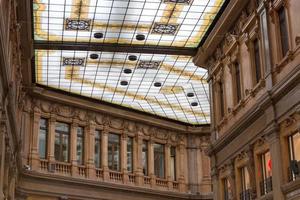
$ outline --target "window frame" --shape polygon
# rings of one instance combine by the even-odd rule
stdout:
[[[56,142],[57,134],[59,134],[59,153],[59,157],[57,160],[56,153],[54,153],[55,161],[59,162],[63,162],[68,163],[70,162],[70,141],[71,137],[70,128],[70,124],[64,122],[58,121],[57,121],[55,125],[55,135],[54,148],[54,152],[57,152],[56,151]],[[68,137],[67,143],[68,141],[67,148],[67,159],[63,159],[63,145],[62,143],[63,139],[62,135],[67,135]],[[59,130],[57,130],[57,124],[59,123],[67,125],[68,129],[68,132],[63,131]]]
[[[40,121],[39,126],[39,139],[38,137],[39,145],[39,158],[42,159],[47,159],[48,155],[47,157],[48,152],[47,154],[48,150],[48,143],[49,127],[49,122],[48,118],[41,117],[39,123]],[[41,130],[45,131],[45,148],[44,157],[41,156],[40,147],[40,140]],[[41,124],[41,120],[45,120],[45,125],[46,123],[45,127],[42,127]]]
[[[143,159],[143,152],[145,154],[145,163],[143,161],[144,161],[144,160],[141,161],[144,163],[142,163],[143,167],[143,172],[144,176],[148,176],[149,174],[149,165],[148,167],[149,159],[149,141],[147,140],[143,140],[142,149],[142,160]],[[143,147],[145,146],[146,148]]]
[[[77,138],[76,143],[76,160],[78,165],[84,165],[85,163],[85,154],[84,156],[85,152],[85,130],[83,126],[78,126],[76,129],[76,133],[77,137],[75,138]],[[82,147],[81,156],[81,163],[80,160],[78,160],[78,138],[81,138]],[[81,129],[82,129],[82,134],[80,137],[79,134],[78,130]]]
[[[166,163],[165,152],[165,144],[159,143],[154,143],[153,149],[154,153],[154,174],[157,178],[164,179],[166,178],[166,166],[165,161]],[[154,147],[157,146],[159,145],[161,146],[160,151],[156,151],[157,148]],[[159,162],[156,161],[159,159]],[[164,166],[161,166],[162,165]]]
[[[108,166],[109,170],[114,171],[120,172],[121,170],[121,135],[117,133],[113,133],[111,131],[108,135],[108,147],[107,145],[108,151],[107,149],[108,157],[107,155],[108,161]],[[113,136],[111,135],[117,136],[118,142],[116,142],[110,143],[113,141],[110,141],[110,136]],[[112,161],[111,166],[109,161],[110,153],[110,144],[112,144],[111,155],[112,153]],[[117,155],[116,153],[118,160],[116,161],[115,159],[115,152],[117,152]],[[116,162],[116,168],[114,166]],[[115,148],[116,146],[114,145],[117,145],[117,148]]]
[[[127,143],[126,147],[127,146],[126,150],[128,151],[126,153],[127,157],[126,155],[127,159],[127,170],[129,173],[133,173],[134,167],[133,159],[134,155],[134,150],[133,145],[134,141],[134,137],[130,136],[128,136],[127,139]],[[129,150],[129,141],[131,141],[131,147],[129,152]],[[131,154],[131,156],[127,156],[130,154]],[[129,164],[130,162],[130,166]]]
[[[102,168],[102,160],[101,162],[102,156],[102,133],[101,131],[96,129],[95,132],[95,136],[94,151],[94,162],[95,168]],[[99,162],[97,166],[96,161],[96,156],[97,158],[96,149],[96,145],[98,141],[99,145],[99,149],[97,153],[99,154],[98,157]],[[96,136],[99,135],[99,137]]]
[[[232,73],[233,81],[233,85],[234,97],[235,105],[239,104],[242,100],[243,99],[242,78],[242,74],[241,65],[237,59],[236,61],[234,61],[232,65],[233,69],[233,75]]]
[[[296,148],[294,147],[295,139],[294,137],[298,135],[299,138],[298,138],[300,141],[300,133],[299,131],[295,131],[295,132],[288,136],[287,139],[288,146],[289,162],[289,181],[295,181],[295,180],[300,178],[300,174],[297,175],[292,172],[291,168],[291,164],[292,160],[293,160],[297,161],[299,167],[300,165],[300,159],[298,160],[296,158],[295,152]],[[300,151],[299,154],[297,157],[300,156]]]
[[[286,57],[288,54],[289,49],[290,51],[290,43],[289,41],[290,39],[288,27],[288,21],[287,10],[285,6],[284,5],[280,5],[276,10],[277,19],[278,27],[277,26],[278,36],[276,37],[280,37],[278,39],[279,44],[280,54],[282,58]],[[281,20],[281,16],[284,16],[284,21],[285,26],[283,27],[282,21]],[[286,37],[283,37],[283,31],[286,33]],[[280,11],[283,11],[283,15],[279,15],[281,14]],[[286,49],[283,47],[286,46]],[[285,29],[283,30],[281,29],[283,28]]]
[[[175,146],[171,146],[170,149],[170,167],[171,177],[172,181],[176,181],[177,179],[176,171],[177,169],[176,164],[177,160],[176,158],[177,154],[176,152],[177,148]],[[172,172],[172,165],[173,167],[173,175]],[[173,153],[175,154],[172,154]]]

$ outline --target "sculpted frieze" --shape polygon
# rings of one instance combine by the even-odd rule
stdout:
[[[123,128],[124,120],[117,118],[111,118],[110,123],[110,127],[117,129],[122,129]]]

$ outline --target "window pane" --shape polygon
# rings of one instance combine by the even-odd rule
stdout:
[[[288,38],[288,34],[287,27],[286,16],[285,9],[283,6],[279,9],[278,14],[279,21],[281,42],[282,54],[284,56],[286,55],[289,49]]]
[[[263,180],[272,176],[272,165],[271,160],[270,153],[269,151],[263,154],[262,155],[261,157],[262,161],[262,170]]]
[[[84,163],[84,132],[82,127],[78,127],[77,130],[77,160],[78,164],[83,165]]]
[[[96,130],[95,137],[95,163],[96,168],[100,168],[101,166],[101,135],[100,131]]]
[[[69,160],[69,133],[70,135],[69,129],[69,125],[65,123],[58,122],[56,123],[55,134],[55,158],[57,161],[64,162],[68,162]]]
[[[255,65],[255,69],[256,83],[258,83],[261,78],[261,72],[260,57],[259,42],[257,38],[254,42],[254,53]]]
[[[240,67],[239,63],[235,63],[235,76],[236,88],[236,92],[237,104],[241,99],[241,84],[240,80],[241,82],[240,75]]]
[[[109,134],[108,139],[108,163],[109,169],[117,171],[120,171],[120,136],[116,134]]]
[[[242,187],[242,191],[246,191],[246,190],[250,189],[250,179],[247,167],[243,167],[242,169],[241,167],[241,177]]]
[[[47,137],[48,131],[47,126],[48,122],[47,119],[42,118],[40,119],[40,123],[39,140],[39,155],[41,159],[46,159],[47,147],[46,149],[47,145]]]
[[[223,84],[220,80],[219,84],[219,88],[220,94],[219,93],[220,97],[220,108],[221,118],[225,117],[224,116],[225,111],[224,110],[224,93],[223,88]]]
[[[171,155],[170,158],[170,162],[171,178],[172,180],[176,180],[176,148],[172,146],[170,150],[171,150],[170,155]]]
[[[293,135],[293,148],[294,156],[294,160],[300,161],[300,134],[299,132]]]
[[[142,158],[143,172],[146,177],[148,174],[148,141],[143,140],[145,141],[143,141],[142,152]]]
[[[127,171],[129,172],[133,172],[133,139],[132,137],[128,137],[127,140]]]
[[[158,143],[154,144],[154,161],[155,175],[160,178],[164,178],[165,176],[165,168],[164,170],[165,163],[164,146],[163,144],[156,144]]]

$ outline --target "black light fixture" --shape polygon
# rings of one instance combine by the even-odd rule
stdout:
[[[194,97],[194,93],[190,92],[191,93],[187,93],[187,97]]]
[[[104,36],[104,34],[100,32],[96,32],[95,34],[94,32],[94,38],[99,39],[103,38]]]
[[[129,55],[128,58],[130,61],[136,61],[137,60],[137,56],[133,55]]]
[[[127,68],[125,70],[124,68],[124,73],[127,74],[133,73],[132,72],[132,70]]]
[[[155,82],[154,85],[156,87],[161,87],[162,83],[161,85],[161,82]]]
[[[97,54],[90,54],[90,58],[93,59],[98,59],[99,57],[99,55]]]
[[[123,86],[129,85],[128,84],[128,82],[126,81],[122,81],[119,83]]]
[[[141,34],[137,34],[136,36],[136,40],[141,41],[145,40],[145,35]]]
[[[191,106],[196,107],[194,106],[198,106],[198,103],[197,102],[193,102],[192,101]]]

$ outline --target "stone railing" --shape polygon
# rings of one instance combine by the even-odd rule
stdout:
[[[123,174],[120,172],[113,171],[109,171],[109,175],[110,181],[117,182],[122,182],[123,178]]]
[[[56,162],[54,163],[55,169],[53,170],[57,173],[63,174],[66,175],[70,175],[71,173],[71,164],[69,163],[60,162]]]
[[[156,185],[162,187],[168,187],[168,181],[165,179],[161,179],[157,178],[156,181]]]
[[[82,177],[86,177],[86,167],[84,166],[78,166],[78,175]]]
[[[48,169],[48,160],[40,159],[40,170],[45,171],[49,170]]]
[[[157,178],[154,176],[143,176],[141,183],[136,181],[136,174],[130,172],[129,174],[110,170],[106,171],[107,175],[107,179],[103,178],[105,173],[103,169],[99,168],[94,168],[95,172],[95,177],[88,177],[87,167],[84,165],[72,165],[71,163],[59,162],[50,162],[44,159],[40,159],[40,171],[45,172],[53,173],[61,175],[74,177],[77,178],[86,178],[95,180],[100,181],[106,181],[121,184],[127,184],[135,186],[154,188],[162,190],[167,190],[180,191],[180,186],[179,182],[175,181],[169,181],[166,179]]]

